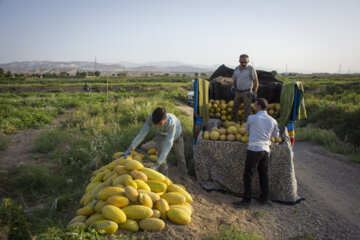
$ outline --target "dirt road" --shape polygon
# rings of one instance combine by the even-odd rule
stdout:
[[[329,152],[322,147],[305,142],[296,142],[294,148],[294,154],[295,172],[298,185],[298,195],[307,199],[293,206],[286,206],[275,203],[270,206],[255,206],[249,211],[254,213],[259,212],[263,212],[263,217],[259,222],[261,227],[259,231],[268,239],[290,239],[297,236],[301,236],[307,233],[318,239],[359,239],[360,233],[360,212],[359,208],[360,202],[360,165],[350,162],[345,156]]]
[[[324,204],[331,208],[355,225],[360,229],[360,165],[347,161],[345,156],[338,154],[330,153],[318,146],[312,145],[308,143],[299,143],[294,147],[295,155],[295,163],[297,178],[312,191],[316,193],[324,199]]]

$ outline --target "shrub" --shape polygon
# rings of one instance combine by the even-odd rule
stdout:
[[[29,222],[28,218],[25,214],[21,205],[15,204],[12,199],[7,198],[3,198],[0,207],[0,237],[3,239],[17,239],[22,240],[31,239],[30,234]]]
[[[55,130],[46,131],[41,133],[36,139],[34,143],[34,146],[33,151],[36,152],[41,152],[43,153],[48,152],[53,150],[65,141],[67,137],[66,133],[63,129],[57,128],[53,129]]]
[[[29,193],[33,196],[40,194],[44,194],[51,195],[56,194],[61,189],[66,188],[66,180],[64,176],[59,172],[55,173],[55,171],[51,170],[46,166],[42,165],[23,165],[11,169],[9,175],[14,176],[14,189],[18,192],[25,194]]]

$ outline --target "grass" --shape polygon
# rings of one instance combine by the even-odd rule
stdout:
[[[0,134],[0,151],[6,150],[9,145],[10,145],[11,141],[11,137],[9,136],[4,135]]]
[[[254,214],[255,218],[259,220],[262,219],[266,218],[267,212],[262,210],[257,210],[259,211],[255,211]]]
[[[311,233],[305,233],[305,234],[293,237],[293,238],[290,239],[292,240],[316,240],[317,238]]]
[[[324,146],[324,148],[331,152],[349,155],[350,160],[356,163],[360,163],[360,154],[359,147],[353,145],[346,142],[342,142],[333,130],[329,130],[325,129],[315,128],[310,125],[309,127],[300,128],[296,128],[296,135],[295,137],[296,141],[308,141],[315,144],[319,145]]]
[[[30,87],[32,88],[36,87],[40,91],[47,91],[45,87],[60,87],[60,89],[50,90],[51,91],[65,91],[64,88],[71,87],[77,87],[81,92],[85,82],[91,87],[93,92],[100,87],[104,87],[109,86],[110,92],[112,88],[122,88],[135,89],[143,87],[158,87],[165,88],[169,86],[185,87],[189,89],[191,88],[191,83],[192,77],[186,76],[188,77],[168,77],[164,78],[158,77],[146,78],[132,77],[128,78],[118,77],[109,77],[108,84],[106,78],[84,79],[64,79],[60,78],[56,79],[19,79],[15,81],[6,79],[0,80],[0,87],[9,92],[13,92],[22,91],[22,89]],[[30,89],[30,91],[34,91],[34,89]]]
[[[70,118],[63,121],[61,126],[45,131],[39,135],[35,141],[33,151],[38,161],[44,164],[30,165],[23,165],[9,169],[9,178],[5,178],[0,190],[7,197],[17,199],[26,204],[27,208],[34,209],[28,214],[31,234],[38,239],[97,239],[94,234],[90,234],[81,230],[70,236],[64,229],[78,207],[79,202],[94,170],[110,162],[114,152],[123,151],[128,148],[132,140],[141,129],[146,118],[157,106],[165,107],[169,113],[173,113],[181,119],[184,135],[186,156],[192,166],[192,124],[185,112],[178,110],[173,100],[186,95],[187,82],[171,79],[160,83],[168,86],[171,81],[176,84],[162,88],[148,88],[148,86],[155,86],[159,83],[148,82],[145,87],[141,86],[135,91],[130,90],[125,86],[122,90],[109,92],[110,99],[108,101],[104,92],[93,92],[89,94],[80,92],[55,92],[19,93],[15,94],[9,92],[0,94],[0,101],[5,110],[0,114],[8,124],[0,123],[0,131],[6,133],[12,133],[21,129],[44,126],[52,122],[55,117],[70,108],[76,109]],[[154,129],[149,132],[144,142],[152,139],[155,135]],[[40,121],[36,114],[46,116],[46,121]],[[136,82],[142,85],[144,80],[134,79],[126,80]],[[56,210],[54,206],[55,199],[57,203]],[[35,116],[31,118],[23,116]]]
[[[297,81],[302,81],[305,91],[305,104],[308,117],[297,122],[295,131],[296,133],[296,140],[306,140],[323,146],[330,151],[349,155],[353,162],[359,162],[360,132],[360,106],[358,103],[360,100],[360,74],[341,74],[343,75],[335,74],[330,75],[318,74],[312,75],[282,76],[280,78],[283,82]]]
[[[53,150],[60,146],[65,140],[67,138],[66,133],[63,129],[59,128],[55,128],[54,130],[46,131],[40,134],[35,141],[33,151],[36,152],[45,153]]]
[[[7,239],[22,239],[24,240],[31,239],[30,232],[30,227],[29,220],[25,213],[24,214],[23,207],[20,205],[15,203],[10,199],[4,198],[1,199],[0,210],[0,238],[7,236]]]
[[[307,127],[309,128],[297,128],[296,135],[296,140],[297,140],[301,141],[306,140],[319,145],[325,146],[326,149],[331,151],[333,152],[342,153],[346,153],[341,151],[344,149],[339,146],[340,139],[337,136],[334,131],[330,130],[315,128],[311,128]]]
[[[184,137],[186,158],[188,162],[190,173],[194,172],[192,150],[192,119],[176,107],[175,99],[183,100],[191,84],[191,78],[157,78],[110,78],[112,86],[115,90],[108,93],[109,98],[102,92],[85,93],[81,92],[50,92],[16,93],[6,92],[0,94],[0,133],[10,134],[22,129],[41,127],[53,122],[54,118],[68,109],[75,109],[71,117],[63,122],[61,126],[44,132],[37,137],[33,150],[36,154],[38,165],[23,165],[9,170],[9,178],[4,178],[0,187],[0,191],[4,197],[9,197],[32,209],[28,216],[30,233],[38,239],[96,239],[96,233],[86,232],[80,229],[71,235],[65,231],[66,224],[73,215],[94,170],[110,162],[113,153],[127,149],[133,139],[141,129],[146,118],[157,106],[165,107],[169,113],[174,113],[181,120]],[[318,144],[326,145],[330,149],[339,151],[337,143],[346,138],[349,144],[356,140],[357,126],[353,126],[351,136],[345,126],[352,126],[351,121],[357,120],[357,92],[356,88],[349,88],[346,84],[355,82],[351,79],[333,79],[334,84],[344,84],[342,92],[332,88],[333,94],[329,97],[323,89],[324,79],[304,79],[305,86],[314,97],[306,96],[309,119],[305,121],[299,121],[296,130],[296,140],[311,139]],[[95,79],[28,79],[12,82],[0,81],[0,85],[13,84],[17,90],[23,86],[66,86],[82,86],[85,81],[95,87],[105,86],[106,78]],[[234,227],[222,227],[220,231],[204,236],[204,239],[263,239],[255,233],[246,233],[239,231]],[[349,118],[345,125],[333,124],[329,115],[340,119]],[[5,135],[0,135],[0,147],[8,144],[9,138]],[[176,157],[172,152],[168,159],[169,163],[176,164]],[[153,129],[143,142],[150,140],[156,135]],[[328,130],[319,130],[319,125],[325,121],[323,128]],[[353,154],[354,161],[359,161],[358,155]],[[51,207],[57,199],[57,209]],[[265,217],[259,211],[258,218]],[[50,214],[49,209],[54,209]]]
[[[235,226],[220,226],[220,231],[212,233],[206,235],[201,238],[203,240],[263,240],[264,238],[260,236],[255,232],[245,232],[237,230]]]

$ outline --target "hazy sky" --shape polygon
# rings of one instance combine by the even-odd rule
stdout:
[[[94,61],[95,55],[98,62],[112,62],[127,61],[139,63],[158,61],[179,61],[190,64],[214,65],[223,63],[230,66],[238,65],[239,54],[247,53],[255,66],[260,66],[284,72],[286,63],[289,71],[312,72],[339,72],[339,63],[343,72],[360,72],[360,0],[283,0],[245,1],[181,0],[116,0],[0,0],[0,63],[15,61],[38,60],[67,61],[75,60]]]

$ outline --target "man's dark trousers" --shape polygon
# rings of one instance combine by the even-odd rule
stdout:
[[[252,189],[252,179],[255,173],[256,169],[257,167],[259,171],[259,178],[260,182],[261,192],[260,198],[267,199],[268,197],[268,173],[267,175],[268,167],[268,163],[269,153],[265,151],[253,151],[247,150],[245,166],[244,179],[244,186],[245,190],[244,195],[244,199],[250,201],[251,197]]]

